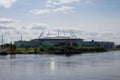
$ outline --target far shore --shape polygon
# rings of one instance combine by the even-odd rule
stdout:
[[[63,55],[70,54],[71,55],[78,54],[93,53],[107,52],[108,51],[120,50],[120,48],[108,49],[102,47],[94,46],[66,46],[68,47],[64,46],[46,46],[32,47],[17,47],[13,44],[8,44],[10,45],[3,45],[0,50],[5,49],[3,50],[7,52],[7,54],[15,55],[13,54],[48,54]]]

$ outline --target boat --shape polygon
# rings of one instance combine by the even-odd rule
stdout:
[[[3,55],[8,55],[8,52],[2,48],[0,48],[0,56],[2,55],[5,56]]]
[[[2,37],[2,43],[0,49],[0,56],[3,55],[3,56],[8,55],[8,52],[4,49],[3,44],[3,34]]]

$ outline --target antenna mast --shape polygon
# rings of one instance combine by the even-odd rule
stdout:
[[[2,46],[4,42],[3,41],[3,33],[2,36]]]
[[[59,28],[58,30],[58,38],[59,36]]]
[[[64,37],[65,35],[65,31],[63,29]]]
[[[22,33],[21,35],[21,42],[22,40]]]

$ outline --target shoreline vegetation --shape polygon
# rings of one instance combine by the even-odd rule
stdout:
[[[61,55],[62,54],[63,55],[70,54],[68,55],[77,54],[89,53],[94,52],[92,53],[97,52],[105,52],[109,50],[106,49],[101,47],[95,46],[74,46],[65,48],[67,47],[65,46],[45,46],[33,47],[35,48],[31,47],[25,47],[17,48],[14,44],[10,43],[11,44],[7,44],[1,45],[2,49],[3,47],[5,51],[9,53],[7,54],[56,54]]]
[[[73,47],[69,46],[70,47],[62,46],[45,46],[33,47],[35,48],[31,47],[23,47],[17,48],[14,44],[10,43],[11,44],[5,44],[0,46],[2,50],[3,48],[4,50],[5,51],[9,54],[53,54],[64,55],[68,54],[71,55],[76,54],[91,53],[99,52],[103,52],[112,51],[107,49],[106,49],[102,47],[94,46],[71,46]],[[113,49],[111,50],[120,50],[120,45],[118,45]]]

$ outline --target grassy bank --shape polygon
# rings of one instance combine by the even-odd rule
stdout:
[[[75,47],[81,50],[80,51],[83,53],[90,52],[103,52],[108,51],[104,48],[95,46],[82,46],[80,47]]]
[[[17,53],[22,54],[31,54],[35,53],[44,54],[49,53],[47,54],[54,53],[55,55],[55,50],[58,49],[63,49],[66,47],[64,46],[41,46],[33,48],[29,47],[24,47],[18,48],[17,49],[15,45],[11,43],[12,44],[6,44],[1,46],[4,47],[5,50],[11,53],[14,53],[19,54]],[[73,49],[76,49],[81,51],[81,53],[95,52],[103,52],[108,51],[104,48],[95,46],[73,46]]]
[[[30,53],[33,52],[34,54],[34,52],[43,54],[48,53],[54,53],[56,49],[63,49],[66,47],[62,46],[39,46],[41,47],[33,48],[16,48],[16,52],[26,53]],[[107,51],[105,48],[93,46],[85,46],[81,47],[77,46],[78,47],[74,46],[73,48],[81,51],[81,53],[95,52],[103,52]]]

